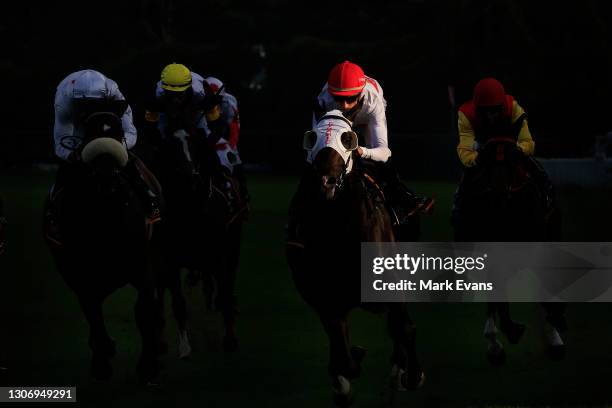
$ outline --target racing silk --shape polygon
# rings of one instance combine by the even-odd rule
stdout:
[[[478,154],[478,148],[486,142],[489,137],[511,137],[517,141],[517,145],[526,155],[533,155],[535,147],[534,141],[530,133],[524,109],[514,100],[512,96],[507,95],[504,110],[504,116],[499,125],[494,128],[486,128],[477,117],[476,110],[472,100],[465,103],[460,107],[458,117],[459,143],[457,147],[457,151],[460,161],[467,167],[471,167],[475,165]]]
[[[186,109],[192,110],[194,116],[191,124],[197,128],[202,129],[207,131],[206,122],[204,118],[204,114],[200,107],[205,95],[204,90],[202,85],[203,77],[195,72],[191,72],[192,82],[191,86],[192,90],[192,99]],[[157,122],[159,130],[164,137],[169,122],[168,117],[161,106],[158,106],[149,110],[145,114],[145,120],[152,122]],[[159,103],[163,98],[165,91],[161,86],[161,80],[157,82],[156,91],[156,99]],[[158,112],[153,111],[158,110]]]
[[[363,150],[363,158],[385,163],[391,155],[391,151],[388,146],[388,136],[385,110],[387,102],[384,98],[382,89],[378,82],[372,78],[366,77],[366,84],[362,92],[358,103],[357,110],[353,118],[349,118],[353,123],[355,131],[362,136],[365,141],[366,146],[360,146]],[[326,83],[316,101],[315,111],[313,115],[313,130],[316,127],[318,120],[323,114],[336,108],[336,104],[332,96],[329,94]]]
[[[207,136],[211,136],[211,133],[220,138],[216,141],[214,141],[218,148],[222,148],[224,144],[228,144],[234,150],[236,150],[238,145],[240,130],[240,121],[237,100],[234,96],[226,92],[222,93],[221,112],[219,119],[207,123]]]
[[[69,155],[80,146],[84,137],[84,124],[78,120],[73,102],[74,98],[74,86],[75,82],[80,76],[89,71],[94,73],[103,77],[105,81],[104,98],[110,100],[125,100],[115,81],[105,77],[101,74],[92,70],[82,70],[71,74],[61,81],[56,90],[54,105],[55,114],[54,131],[54,146],[55,154],[63,160],[67,160]],[[132,120],[132,111],[129,105],[121,118],[122,125],[124,132],[124,138],[123,142],[127,149],[131,149],[136,144],[137,136],[137,132]]]

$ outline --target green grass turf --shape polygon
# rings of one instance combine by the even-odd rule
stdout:
[[[302,301],[295,290],[284,257],[283,239],[286,209],[297,179],[277,176],[252,176],[249,180],[253,201],[251,218],[246,226],[239,272],[239,296],[242,313],[239,318],[240,351],[226,355],[220,347],[221,323],[218,314],[207,312],[199,289],[186,290],[191,309],[191,340],[195,351],[190,361],[177,361],[173,318],[168,319],[167,335],[172,349],[164,359],[162,386],[152,389],[138,386],[134,369],[141,343],[133,319],[134,289],[124,288],[109,298],[104,308],[109,331],[117,342],[118,355],[113,359],[115,374],[110,382],[96,382],[88,377],[89,353],[87,344],[88,328],[74,297],[56,271],[40,234],[41,205],[53,177],[36,172],[17,171],[0,176],[0,193],[5,197],[9,221],[7,253],[0,260],[0,364],[10,368],[0,374],[0,385],[76,386],[79,405],[95,407],[122,406],[277,407],[324,407],[332,405],[327,374],[327,340],[314,313]],[[493,369],[485,360],[486,343],[482,335],[485,311],[480,304],[414,304],[411,311],[418,326],[418,352],[428,378],[424,389],[399,395],[392,406],[441,406],[468,405],[531,406],[555,404],[585,405],[594,402],[612,402],[609,375],[612,365],[612,307],[606,304],[569,305],[568,357],[562,363],[547,360],[540,335],[542,311],[536,305],[518,304],[512,307],[515,318],[528,324],[528,330],[521,344],[507,347],[508,365]],[[352,341],[368,348],[361,378],[354,382],[358,407],[379,407],[388,396],[386,385],[391,345],[386,335],[384,318],[356,310],[350,318]],[[611,197],[604,193],[567,188],[562,194],[568,240],[608,240]],[[417,192],[437,197],[436,214],[423,220],[423,240],[448,240],[452,237],[448,222],[454,185],[438,182],[410,183]]]

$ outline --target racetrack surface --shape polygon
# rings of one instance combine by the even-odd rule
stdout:
[[[189,289],[191,341],[195,351],[189,361],[176,360],[175,324],[169,315],[166,331],[171,350],[165,358],[161,386],[148,389],[137,384],[135,368],[141,342],[133,319],[134,289],[124,288],[108,299],[104,309],[110,334],[116,339],[118,355],[113,359],[115,374],[110,382],[98,382],[89,378],[88,328],[75,299],[55,269],[43,241],[40,227],[42,202],[53,176],[35,171],[16,170],[0,177],[0,194],[5,198],[9,223],[7,252],[0,260],[0,364],[9,368],[0,372],[0,385],[31,386],[76,386],[79,405],[91,407],[155,406],[244,407],[331,407],[331,393],[327,375],[327,342],[316,316],[299,298],[284,258],[284,228],[287,206],[297,180],[293,177],[256,175],[248,178],[253,201],[251,216],[246,226],[238,279],[240,314],[238,324],[240,351],[229,355],[221,349],[221,320],[217,313],[205,311],[201,289]],[[418,351],[428,379],[423,389],[398,396],[392,406],[571,405],[612,402],[608,379],[612,365],[612,307],[607,304],[568,304],[568,355],[563,362],[548,361],[540,334],[542,311],[537,305],[518,304],[511,307],[516,319],[529,325],[520,345],[507,346],[508,362],[503,368],[490,367],[485,358],[486,342],[482,335],[486,307],[478,304],[413,304],[411,313],[418,327]],[[357,407],[381,407],[389,396],[386,385],[391,347],[382,317],[355,311],[350,318],[352,342],[368,348],[361,378],[354,382]],[[563,190],[562,198],[568,240],[609,240],[611,196],[602,192],[573,188]],[[410,183],[420,193],[437,197],[436,213],[423,221],[423,240],[450,240],[451,232],[448,221],[454,185],[443,182]]]

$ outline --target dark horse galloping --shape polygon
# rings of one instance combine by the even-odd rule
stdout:
[[[209,307],[215,306],[223,315],[225,330],[223,342],[225,351],[234,351],[239,346],[235,328],[237,309],[237,302],[235,296],[236,275],[240,253],[241,235],[245,203],[240,202],[240,193],[237,179],[220,163],[217,153],[202,134],[179,129],[162,137],[157,131],[149,133],[150,165],[161,183],[164,193],[166,210],[162,226],[170,276],[179,277],[179,269],[184,268],[190,270],[190,276],[201,275],[212,276],[216,285],[216,302],[209,302]],[[174,279],[170,287],[180,286],[178,279]],[[202,279],[203,288],[207,293],[207,279]],[[180,342],[188,341],[185,330]]]
[[[456,241],[474,242],[529,242],[558,241],[561,237],[561,227],[560,214],[557,208],[552,202],[551,191],[544,191],[540,182],[535,181],[536,172],[543,174],[543,170],[533,168],[540,165],[532,158],[527,156],[519,150],[513,138],[495,137],[488,140],[479,154],[479,165],[466,169],[461,187],[462,191],[458,212],[454,217],[453,223]],[[505,359],[505,353],[501,344],[496,338],[497,330],[495,319],[499,318],[500,328],[510,343],[517,344],[526,327],[510,318],[509,303],[488,303],[488,318],[485,325],[485,336],[489,341],[488,358],[493,365],[502,364]],[[564,308],[563,304],[553,303],[544,303],[544,308],[547,314],[546,319],[551,325],[548,336],[549,351],[552,358],[561,358],[564,351],[564,345],[559,333],[565,329]]]
[[[362,348],[351,345],[347,318],[351,310],[360,307],[372,312],[387,313],[389,334],[393,340],[392,368],[392,381],[399,390],[416,388],[422,384],[424,376],[416,356],[415,343],[415,328],[403,303],[377,304],[362,303],[360,296],[360,258],[361,242],[391,242],[395,240],[389,215],[379,191],[356,170],[351,169],[355,157],[352,152],[357,146],[357,137],[341,118],[327,117],[335,131],[319,135],[318,149],[311,150],[314,157],[312,171],[305,174],[301,181],[308,192],[303,195],[307,201],[302,203],[304,218],[301,229],[301,242],[288,242],[286,252],[288,263],[292,271],[295,284],[301,296],[317,313],[329,338],[330,355],[328,368],[337,404],[344,405],[350,402],[350,380],[359,377],[360,363],[365,353]],[[313,132],[308,132],[306,138],[313,136]]]
[[[142,339],[142,351],[138,365],[139,378],[143,382],[149,382],[157,376],[159,370],[158,355],[158,336],[159,326],[156,290],[156,278],[151,262],[150,238],[152,233],[146,208],[120,170],[127,162],[129,155],[121,143],[123,133],[119,117],[111,113],[99,113],[91,116],[86,123],[81,162],[62,165],[57,177],[63,177],[62,192],[54,191],[60,198],[54,200],[56,221],[61,231],[61,241],[47,239],[60,274],[76,295],[90,327],[89,344],[92,351],[91,372],[96,379],[108,379],[113,375],[110,360],[115,354],[115,344],[106,329],[101,305],[107,297],[121,287],[130,284],[139,292],[135,307],[135,317]]]

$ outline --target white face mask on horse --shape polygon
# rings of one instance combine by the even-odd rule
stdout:
[[[334,149],[342,158],[346,166],[346,173],[351,172],[354,162],[350,160],[352,153],[358,146],[358,139],[356,133],[352,131],[352,123],[342,115],[342,112],[338,110],[332,110],[324,115],[319,121],[314,129],[305,133],[304,138],[303,146],[307,153],[307,162],[312,164],[318,153],[324,148],[328,147]]]

